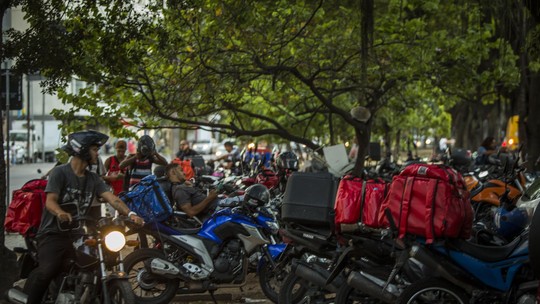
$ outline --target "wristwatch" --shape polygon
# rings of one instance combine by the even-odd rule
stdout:
[[[131,215],[137,215],[135,212],[131,211],[128,213],[128,217],[131,217]]]

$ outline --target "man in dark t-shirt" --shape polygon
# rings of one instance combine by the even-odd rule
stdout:
[[[180,159],[180,160],[184,160],[187,158],[195,156],[200,154],[198,152],[192,149],[191,150],[190,143],[186,140],[182,140],[180,143],[180,148],[178,152],[176,153],[176,157]]]
[[[174,163],[166,166],[166,175],[172,185],[171,190],[171,196],[176,209],[182,211],[191,217],[204,217],[214,210],[218,202],[218,196],[216,190],[211,190],[208,195],[206,195],[196,188],[191,186],[191,184],[186,184],[185,176],[181,166]]]
[[[98,150],[107,140],[108,136],[95,131],[81,131],[69,135],[68,142],[63,148],[72,158],[67,164],[55,167],[49,175],[49,181],[45,190],[47,196],[40,226],[37,233],[38,268],[32,271],[25,285],[24,291],[28,294],[27,304],[41,303],[44,294],[50,282],[61,270],[62,263],[67,259],[75,256],[73,242],[79,235],[81,231],[74,229],[77,223],[73,222],[73,217],[87,214],[94,196],[98,196],[104,199],[122,214],[130,217],[134,222],[143,225],[144,221],[128,208],[119,198],[109,191],[103,180],[95,173],[91,172],[87,169],[89,165],[97,164]]]

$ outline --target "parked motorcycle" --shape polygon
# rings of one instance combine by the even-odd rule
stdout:
[[[285,248],[285,244],[279,243],[275,240],[274,236],[278,227],[274,217],[263,208],[269,199],[268,191],[261,185],[254,185],[252,189],[264,188],[264,195],[258,196],[248,188],[246,192],[246,197],[240,206],[216,211],[200,228],[190,229],[176,229],[163,223],[152,223],[145,226],[146,233],[153,236],[156,241],[154,248],[143,248],[128,255],[125,260],[125,268],[129,276],[138,303],[168,303],[177,293],[186,294],[209,292],[225,287],[242,287],[246,282],[246,277],[251,263],[250,259],[259,259],[258,275],[267,278],[277,275],[273,271],[275,263]],[[262,288],[268,297],[277,301],[277,290],[270,290],[266,288],[280,288],[266,284]]]
[[[396,303],[422,303],[428,301],[441,301],[453,303],[535,303],[539,283],[531,266],[530,259],[537,259],[537,257],[529,256],[529,227],[527,227],[511,242],[503,246],[485,246],[459,239],[442,241],[429,246],[419,243],[412,246],[409,255],[428,267],[432,272],[433,276],[413,283],[404,290],[398,299]],[[516,209],[521,209],[525,214],[532,215],[540,199],[517,205]]]
[[[289,224],[288,227],[280,230],[280,235],[283,241],[288,245],[280,260],[280,267],[289,267],[289,271],[285,273],[279,294],[279,303],[295,303],[318,302],[330,300],[328,294],[334,294],[339,287],[340,282],[337,279],[335,283],[327,287],[325,282],[329,273],[328,268],[337,256],[338,241],[334,234],[327,229],[316,228],[299,225]]]
[[[124,268],[121,251],[126,245],[135,246],[137,241],[126,241],[124,234],[125,228],[124,221],[119,218],[102,218],[97,221],[93,217],[83,216],[73,217],[73,222],[78,223],[84,228],[85,233],[81,244],[76,245],[76,259],[66,260],[61,273],[51,283],[42,303],[93,303],[97,300],[101,303],[134,303],[135,299]],[[8,298],[11,303],[26,303],[27,295],[19,289],[13,288],[8,291]],[[25,259],[32,258],[32,254],[24,255]],[[31,261],[27,260],[26,265],[31,265]]]

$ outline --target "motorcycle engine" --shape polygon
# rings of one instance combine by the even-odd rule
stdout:
[[[243,274],[243,265],[242,261],[244,256],[242,250],[242,243],[236,239],[228,242],[223,248],[215,260],[214,264],[215,270],[213,274],[215,278],[217,283],[231,282],[236,279],[242,279],[244,278],[239,278],[239,274]]]

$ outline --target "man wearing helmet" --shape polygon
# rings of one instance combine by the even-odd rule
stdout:
[[[129,184],[124,183],[124,190],[129,190],[126,188],[133,186],[146,176],[152,174],[152,164],[154,163],[160,165],[167,165],[167,160],[162,156],[156,152],[155,144],[152,138],[147,135],[143,135],[139,140],[136,154],[132,154],[120,163],[120,168],[123,169],[129,166],[130,177]]]
[[[41,223],[36,236],[38,244],[38,252],[39,266],[30,275],[25,286],[25,292],[29,295],[27,303],[40,303],[45,292],[50,282],[58,273],[64,260],[75,255],[72,236],[76,239],[79,235],[77,230],[67,228],[63,226],[71,224],[73,217],[88,214],[94,196],[98,196],[105,200],[123,215],[127,215],[137,224],[144,224],[144,220],[133,212],[116,196],[110,191],[99,175],[88,170],[89,166],[96,165],[98,161],[98,149],[107,141],[108,136],[95,131],[81,131],[69,135],[67,144],[62,148],[72,157],[68,163],[56,167],[51,171],[46,189],[46,201]]]

